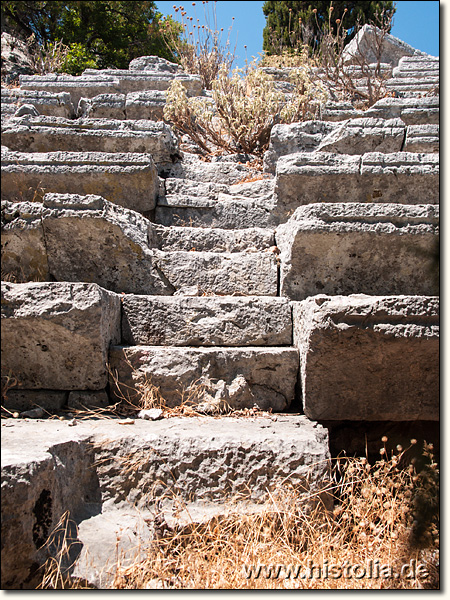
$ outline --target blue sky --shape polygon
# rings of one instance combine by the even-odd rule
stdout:
[[[218,27],[224,27],[225,33],[232,24],[232,31],[231,40],[234,46],[237,34],[236,62],[235,66],[244,67],[246,55],[250,59],[262,52],[262,33],[265,26],[265,17],[262,11],[263,1],[240,1],[220,1],[216,2],[217,10]],[[391,34],[418,49],[435,56],[439,56],[439,1],[408,1],[403,0],[395,2],[397,10],[394,18],[394,24]],[[175,14],[173,7],[182,5],[186,11],[188,16],[199,18],[202,24],[204,12],[202,2],[196,2],[194,8],[191,1],[161,1],[155,0],[158,10],[164,14]],[[243,48],[247,44],[247,51]]]

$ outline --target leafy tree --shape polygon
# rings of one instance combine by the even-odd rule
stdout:
[[[340,19],[341,27],[347,28],[346,44],[356,35],[356,27],[358,23],[363,24],[372,21],[376,23],[381,19],[390,31],[390,20],[395,12],[394,2],[390,1],[371,2],[365,1],[319,1],[315,2],[291,0],[281,1],[267,0],[263,6],[263,11],[266,18],[266,26],[263,32],[263,49],[269,54],[278,54],[285,50],[297,47],[298,43],[307,43],[314,48],[319,44],[322,33],[329,27],[336,33],[337,27],[336,21]]]
[[[155,55],[175,61],[175,55],[163,39],[162,29],[170,28],[176,33],[180,31],[179,26],[169,17],[165,17],[157,11],[155,2],[146,0],[71,0],[67,1],[51,0],[35,1],[31,0],[19,1],[2,1],[2,23],[7,23],[12,29],[26,37],[33,35],[37,43],[41,46],[61,41],[68,47],[68,62],[71,72],[81,72],[86,65],[94,65],[100,68],[127,68],[130,60],[143,55]]]

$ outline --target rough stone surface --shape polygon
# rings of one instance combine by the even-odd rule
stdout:
[[[11,411],[24,411],[35,408],[37,406],[41,407],[50,413],[59,411],[67,402],[68,392],[64,391],[48,390],[26,390],[13,388],[7,391],[6,395],[2,399],[2,406]]]
[[[270,347],[256,348],[212,348],[166,347],[163,352],[160,346],[112,346],[110,352],[110,364],[112,372],[117,374],[120,392],[116,389],[114,393],[133,396],[133,389],[149,382],[159,388],[159,392],[168,406],[177,406],[188,400],[194,404],[201,404],[203,400],[208,401],[211,395],[215,395],[218,390],[213,380],[221,380],[229,388],[239,376],[244,378],[248,388],[246,394],[238,394],[231,408],[250,408],[256,405],[265,410],[271,408],[275,411],[283,411],[293,402],[298,369],[298,355],[296,349]]]
[[[100,194],[115,204],[145,213],[154,209],[159,189],[159,181],[155,165],[151,155],[145,154],[82,152],[21,153],[2,149],[2,200],[17,202],[32,200],[41,200],[46,192],[89,195]]]
[[[365,116],[368,118],[390,119],[397,118],[401,118],[406,125],[429,124],[439,124],[439,97],[411,98],[397,98],[387,97],[379,100],[371,107],[366,111]]]
[[[334,122],[338,122],[344,120],[361,117],[363,117],[365,113],[363,111],[355,109],[355,107],[349,102],[328,101],[322,110],[321,117],[324,120]]]
[[[98,196],[87,196],[47,194],[44,199],[43,225],[46,241],[49,270],[53,278],[58,281],[76,281],[95,282],[107,289],[121,293],[172,294],[174,289],[162,279],[155,263],[155,253],[147,246],[149,221],[140,214],[115,205]],[[76,244],[71,243],[73,239],[79,240]]]
[[[250,298],[224,297],[159,297],[128,295],[123,298],[122,307],[122,343],[129,345],[207,346],[266,346],[288,345],[292,344],[291,313],[287,299],[254,297]]]
[[[50,74],[46,75],[24,75],[20,77],[20,85],[22,89],[38,90],[55,93],[62,92],[70,93],[73,105],[77,107],[81,98],[92,98],[100,94],[125,94],[153,90],[166,91],[174,80],[179,81],[186,89],[188,95],[196,96],[202,93],[202,84],[199,76],[180,73],[162,73],[157,71],[115,70],[98,70],[88,69],[80,76]]]
[[[94,284],[72,283],[33,283],[15,284],[2,282],[2,329],[1,336],[3,349],[1,363],[2,373],[11,373],[24,389],[79,390],[102,390],[107,382],[107,359],[109,345],[120,340],[120,300],[118,296],[107,291]]]
[[[435,154],[427,154],[403,152],[385,154],[379,152],[367,153],[362,156],[343,155],[321,152],[298,153],[282,157],[278,160],[275,190],[278,204],[277,211],[285,215],[299,205],[317,202],[381,202],[409,204],[439,203],[439,156]]]
[[[226,253],[177,251],[165,252],[154,250],[154,267],[172,294],[195,285],[199,286],[203,294],[230,295],[243,295],[276,296],[278,275],[276,258],[273,252],[268,251],[253,253]]]
[[[126,96],[125,94],[101,94],[92,98],[82,98],[78,105],[78,118],[92,118],[121,120],[126,118],[125,108]]]
[[[367,152],[375,152],[392,153],[401,151],[405,135],[405,127],[403,122],[399,118],[386,120],[382,119],[364,118],[348,120],[326,136],[319,144],[317,151],[338,153],[341,154],[363,154]]]
[[[166,227],[151,223],[149,227],[149,245],[165,251],[176,251],[223,252],[254,252],[275,247],[274,230],[266,229],[251,227],[247,229],[224,229],[218,228],[212,229],[197,227]]]
[[[66,510],[78,525],[78,535],[72,530],[74,561],[81,552],[72,575],[103,589],[107,584],[101,577],[102,567],[107,567],[103,574],[107,578],[110,574],[107,562],[115,550],[117,530],[120,538],[119,547],[129,554],[137,541],[136,533],[143,533],[143,548],[149,537],[141,526],[149,511],[149,493],[154,498],[179,499],[185,507],[187,502],[197,503],[196,511],[205,517],[204,503],[214,501],[216,509],[239,494],[251,494],[251,501],[260,503],[268,499],[268,492],[276,488],[280,481],[289,481],[306,491],[306,499],[318,493],[330,482],[328,439],[327,430],[302,416],[278,415],[276,419],[258,417],[250,419],[230,418],[225,429],[222,421],[210,417],[166,419],[154,422],[137,419],[132,426],[121,426],[118,420],[80,421],[76,427],[70,427],[64,422],[43,420],[37,424],[21,421],[2,420],[2,528],[4,547],[2,551],[2,589],[32,589],[37,582],[36,570],[48,556],[36,547],[51,531]],[[132,461],[145,456],[146,468],[133,471]],[[130,486],[129,465],[136,485]]]
[[[387,34],[382,37],[382,41],[381,56],[376,56],[375,51],[377,47],[377,41],[380,37],[381,31],[376,27],[366,24],[360,30],[353,40],[346,46],[344,54],[344,61],[348,64],[358,64],[358,60],[362,53],[368,63],[373,63],[379,61],[384,63],[388,63],[396,67],[403,56],[411,56],[415,54],[425,54],[415,49],[406,43],[391,35]]]
[[[161,120],[163,117],[163,110],[166,103],[166,91],[151,90],[153,91],[136,92],[127,94],[126,99],[125,108],[126,118],[139,120],[140,119]]]
[[[255,169],[250,168],[246,164],[239,162],[240,157],[236,156],[234,161],[230,155],[221,160],[218,158],[209,162],[205,162],[195,155],[185,153],[182,160],[175,164],[169,169],[167,174],[169,177],[186,179],[200,183],[232,185],[240,182],[244,179],[251,176],[260,176],[260,173]]]
[[[404,148],[405,152],[424,152],[428,153],[433,152],[439,153],[439,125],[431,124],[423,124],[419,125],[411,125],[407,127],[406,138]]]
[[[279,157],[297,152],[311,152],[317,149],[322,140],[336,128],[335,124],[324,121],[306,121],[306,122],[287,124],[279,124],[274,126],[271,131],[269,148],[264,155],[264,169],[266,172],[275,173],[276,165]]]
[[[281,275],[281,294],[295,300],[303,300],[309,296],[321,293],[333,295],[362,293],[378,295],[405,294],[434,295],[439,292],[439,269],[438,265],[439,237],[439,210],[437,205],[416,205],[342,203],[338,204],[313,204],[298,208],[288,222],[278,228],[276,234],[277,245],[280,249]]]
[[[82,410],[104,408],[110,404],[106,390],[96,391],[87,390],[85,391],[73,391],[69,392],[67,403],[67,407],[70,409]]]
[[[177,73],[182,72],[181,66],[158,56],[143,56],[133,59],[129,64],[129,71],[154,71],[164,73]]]
[[[1,228],[1,251],[2,273],[6,274],[15,282],[23,282],[33,280],[48,280],[49,276],[46,247],[42,225],[42,204],[34,202],[27,202],[11,203],[3,200],[1,214],[2,219]]]
[[[57,117],[34,116],[27,115],[9,120],[2,128],[2,142],[13,151],[24,152],[53,152],[60,151],[73,152],[144,153],[151,154],[159,168],[165,168],[178,158],[179,152],[177,139],[170,126],[162,122],[103,119],[84,119],[70,120]]]
[[[437,297],[407,296],[394,296],[388,297],[357,295],[353,296],[316,296],[293,305],[294,339],[300,353],[302,395],[305,413],[309,418],[321,420],[369,420],[376,421],[439,420],[439,303]]]
[[[15,113],[17,108],[25,104],[34,106],[40,115],[44,115],[57,117],[61,117],[69,119],[75,117],[75,111],[69,94],[65,92],[57,93],[53,93],[30,90],[23,90],[19,88],[1,88],[1,109],[2,113],[7,112]]]
[[[4,81],[8,84],[16,84],[20,75],[25,74],[30,74],[34,72],[33,61],[26,42],[16,37],[5,31],[1,32],[1,74],[2,82]]]

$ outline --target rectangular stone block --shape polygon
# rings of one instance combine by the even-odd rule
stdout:
[[[2,199],[17,202],[32,200],[41,201],[45,193],[50,192],[68,194],[101,195],[113,203],[140,212],[145,213],[154,210],[159,189],[159,179],[153,159],[147,154],[83,152],[21,153],[2,150]]]
[[[269,251],[250,253],[245,252],[239,253],[191,252],[178,251],[165,252],[155,250],[153,264],[161,279],[166,282],[173,293],[190,295],[189,291],[194,285],[199,291],[200,295],[230,295],[245,296],[249,295],[268,296],[277,296],[277,289],[278,269],[275,255]]]
[[[13,284],[3,282],[1,311],[2,323],[1,337],[3,350],[1,361],[2,374],[12,374],[23,389],[76,390],[100,390],[105,388],[107,381],[107,363],[109,346],[118,342],[120,338],[120,297],[94,284],[76,283],[35,283]]]
[[[163,112],[166,101],[166,91],[151,90],[151,91],[136,92],[127,94],[126,97],[125,109],[127,119],[144,119],[159,120],[163,119]]]
[[[37,281],[44,281],[49,279],[49,275],[46,246],[42,224],[42,204],[34,202],[25,202],[13,203],[6,201],[2,201],[1,214],[1,248],[2,276],[8,276],[11,281],[18,283],[32,280]]]
[[[250,297],[246,298],[230,297],[166,297],[125,295],[122,302],[122,343],[129,345],[194,346],[267,346],[290,345],[292,341],[292,333],[291,310],[287,299],[279,298]]]
[[[66,405],[69,392],[64,391],[48,390],[34,390],[10,389],[2,399],[2,406],[9,410],[21,412],[40,407],[50,413],[57,412]]]
[[[365,114],[367,117],[388,119],[400,117],[406,125],[428,124],[439,124],[439,97],[409,98],[397,98],[387,97],[379,100],[373,106],[369,108]]]
[[[92,118],[122,120],[126,118],[125,110],[126,94],[100,94],[92,98],[82,98],[78,105],[78,112],[77,116],[80,118]]]
[[[100,94],[114,94],[118,93],[125,94],[153,90],[166,91],[173,81],[177,80],[186,88],[188,95],[198,96],[202,91],[201,77],[194,75],[166,72],[108,69],[104,70],[86,69],[81,76],[59,75],[60,74],[20,76],[20,88],[25,89],[52,92],[66,92],[70,93],[74,106],[77,106],[81,98],[92,98]]]
[[[393,296],[387,297],[359,295],[330,297],[320,295],[293,304],[294,340],[300,351],[301,379],[304,411],[309,418],[318,420],[393,421],[439,420],[439,303],[437,297],[411,296]]]
[[[70,94],[66,92],[54,93],[16,88],[1,88],[1,111],[13,114],[22,104],[30,104],[34,106],[41,115],[61,117],[69,119],[75,117],[75,111],[71,99]]]
[[[388,153],[375,152],[357,156],[319,152],[312,153],[298,153],[281,157],[277,164],[275,191],[278,212],[286,220],[287,213],[301,205],[320,202],[379,202],[411,204],[439,203],[439,156],[435,154],[410,153],[406,152]]]
[[[85,153],[94,152],[151,154],[154,161],[160,169],[171,165],[179,155],[178,140],[170,127],[163,122],[102,119],[84,119],[70,120],[57,117],[33,116],[28,115],[8,120],[2,127],[2,143],[11,150],[21,152],[53,152],[60,151]]]
[[[422,124],[420,125],[411,125],[407,127],[404,147],[404,151],[409,152],[427,152],[425,153],[439,152],[439,125],[435,124]]]
[[[213,229],[194,227],[164,227],[160,225],[153,224],[149,225],[149,245],[165,251],[229,252],[254,252],[274,248],[275,244],[274,230],[270,229],[256,228],[223,230],[219,228]]]
[[[223,402],[234,408],[252,408],[255,404],[264,410],[271,408],[275,411],[281,411],[287,408],[293,400],[299,366],[297,348],[205,348],[145,346],[112,346],[110,352],[110,362],[111,372],[118,381],[121,392],[125,397],[129,396],[136,402],[139,397],[138,386],[150,383],[159,388],[159,392],[167,406],[177,406],[186,402],[195,406],[205,406],[221,408]],[[111,379],[111,386],[115,385]]]
[[[351,155],[357,154],[361,155],[368,152],[377,152],[388,153],[401,152],[405,136],[405,126],[403,122],[400,118],[389,119],[359,118],[357,119],[351,119],[341,124],[323,138],[318,146],[317,151]]]
[[[321,293],[332,295],[364,293],[378,295],[412,294],[427,295],[439,294],[439,211],[437,205],[415,205],[342,203],[338,204],[313,204],[298,208],[292,217],[276,230],[276,241],[280,250],[281,276],[281,294],[297,301]]]

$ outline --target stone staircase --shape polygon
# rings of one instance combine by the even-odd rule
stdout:
[[[327,103],[321,121],[274,126],[262,173],[249,165],[245,155],[214,157],[208,162],[181,150],[171,127],[158,120],[170,82],[177,78],[193,96],[201,93],[200,81],[161,59],[147,56],[132,62],[128,71],[87,71],[81,76],[22,76],[20,89],[3,91],[2,206],[2,375],[14,377],[20,384],[8,390],[2,406],[27,418],[2,420],[5,534],[1,578],[6,589],[31,588],[37,580],[35,570],[49,555],[41,545],[66,509],[78,525],[77,544],[85,546],[75,565],[74,576],[101,590],[112,579],[116,534],[121,529],[124,552],[132,550],[144,518],[153,518],[156,505],[169,518],[175,500],[203,519],[224,509],[236,494],[248,494],[242,510],[255,510],[278,483],[298,485],[306,502],[331,506],[329,460],[334,431],[343,425],[359,432],[361,453],[366,439],[377,448],[380,422],[402,435],[402,423],[418,421],[438,432],[439,408],[438,206],[439,198],[439,97],[425,95],[435,83],[436,59],[406,55],[392,70],[398,97],[382,99],[364,113],[344,103]],[[172,410],[185,406],[198,411],[194,417],[182,416],[159,420],[100,418],[68,420],[41,418],[81,407],[101,411],[122,398],[135,403],[144,390]],[[350,439],[337,450],[353,450],[356,439]],[[152,541],[146,525],[142,540]]]

